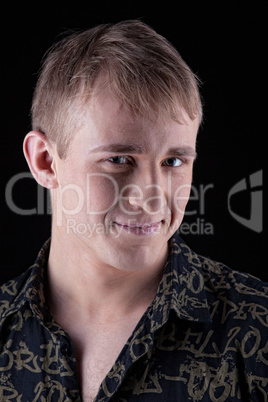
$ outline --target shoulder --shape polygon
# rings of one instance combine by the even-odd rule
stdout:
[[[187,268],[198,270],[199,274],[202,275],[206,289],[209,293],[227,293],[234,292],[238,294],[256,297],[256,296],[263,297],[268,303],[268,282],[265,282],[250,274],[245,272],[241,272],[229,267],[223,263],[214,260],[208,257],[198,254],[189,247],[178,235],[174,240],[175,249],[173,247],[174,252],[182,254]]]
[[[198,274],[201,278],[208,293],[227,293],[234,292],[238,294],[251,296],[255,297],[256,296],[262,297],[268,301],[268,283],[265,282],[247,273],[238,271],[229,267],[223,263],[219,262],[207,257],[198,254],[193,250],[178,236],[173,236],[173,253],[181,256],[183,260],[176,260],[177,264],[182,264],[184,268],[184,274],[191,271],[193,276]]]
[[[236,271],[228,267],[223,264],[204,257],[199,256],[204,275],[204,285],[206,292],[210,314],[213,321],[218,323],[221,327],[231,323],[235,326],[242,326],[244,329],[239,332],[242,332],[250,329],[250,334],[253,330],[260,335],[261,333],[268,335],[268,283],[264,282],[257,278],[249,274]]]
[[[238,271],[230,268],[222,263],[218,262],[206,257],[198,255],[199,260],[201,264],[206,288],[208,292],[211,292],[224,294],[228,294],[235,292],[236,296],[241,295],[255,298],[257,296],[263,298],[268,302],[268,283],[264,282],[257,278],[247,273]]]
[[[5,317],[16,311],[28,300],[33,300],[35,297],[40,299],[42,295],[43,273],[44,267],[46,266],[50,245],[50,239],[48,239],[39,252],[34,264],[19,276],[3,284],[0,288],[0,326]]]
[[[183,267],[179,269],[185,281],[188,275],[189,288],[194,290],[195,296],[197,297],[197,290],[203,289],[203,295],[207,300],[207,304],[212,320],[219,318],[221,323],[232,319],[246,320],[248,324],[258,324],[268,332],[268,283],[264,282],[248,273],[240,272],[210,258],[197,254],[183,242],[181,238],[176,238],[176,247],[175,251],[184,259],[176,262]]]

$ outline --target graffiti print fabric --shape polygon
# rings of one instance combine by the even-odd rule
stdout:
[[[170,401],[267,401],[268,387],[268,285],[249,275],[236,272],[219,263],[197,255],[175,234],[170,241],[170,253],[156,297],[143,316],[101,385],[95,402]],[[82,401],[77,374],[75,355],[71,339],[53,320],[47,307],[44,294],[46,264],[50,245],[49,240],[41,250],[34,266],[16,279],[8,282],[1,287],[0,295],[0,401]]]

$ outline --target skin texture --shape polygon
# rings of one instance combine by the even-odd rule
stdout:
[[[71,335],[75,348],[83,393],[87,400],[93,398],[101,381],[111,366],[142,315],[155,296],[168,252],[168,240],[180,225],[189,196],[199,119],[193,120],[181,112],[181,124],[163,115],[147,117],[132,115],[106,88],[86,106],[81,114],[82,123],[71,142],[68,156],[64,159],[59,158],[55,144],[51,144],[43,134],[31,131],[25,138],[24,151],[30,168],[38,183],[51,190],[53,216],[52,223],[52,237],[47,276],[47,296],[53,317]]]

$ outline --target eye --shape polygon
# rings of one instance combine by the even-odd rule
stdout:
[[[130,162],[129,158],[125,156],[113,156],[108,159],[108,161],[114,164],[129,164]]]
[[[162,163],[166,166],[169,167],[177,167],[181,165],[183,163],[182,160],[176,157],[172,157],[165,159],[166,160]]]

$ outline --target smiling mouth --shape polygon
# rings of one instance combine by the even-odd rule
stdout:
[[[124,224],[116,222],[113,222],[125,231],[131,234],[140,235],[150,235],[159,232],[161,225],[161,221],[157,222],[148,224],[137,224],[139,223],[131,224]]]

